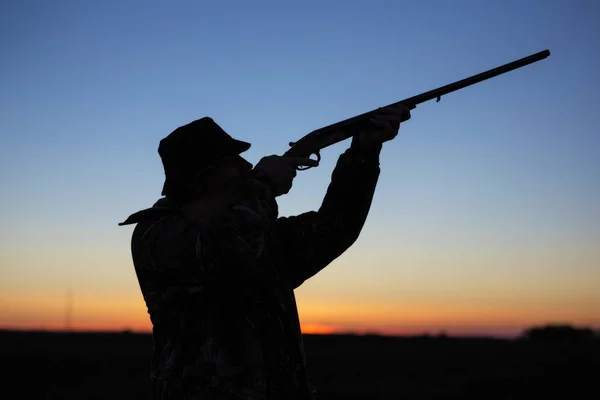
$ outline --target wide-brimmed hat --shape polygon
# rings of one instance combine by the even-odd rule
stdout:
[[[165,173],[165,182],[163,188],[162,195],[179,191],[194,180],[198,175],[223,159],[241,154],[249,149],[252,144],[234,139],[209,117],[205,117],[178,128],[166,137],[160,141],[158,152],[161,158]]]

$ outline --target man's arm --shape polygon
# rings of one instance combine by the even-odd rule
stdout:
[[[380,172],[379,163],[379,156],[383,143],[397,137],[400,122],[410,119],[410,111],[402,105],[381,110],[380,114],[372,119],[372,129],[353,138],[351,147],[340,157],[332,175],[332,179],[319,211],[305,213],[297,216],[279,219],[275,222],[272,233],[273,246],[271,250],[279,268],[295,288],[327,266],[349,248],[358,238],[369,212]]]
[[[332,179],[321,206],[318,211],[308,212],[297,216],[280,218],[275,222],[272,233],[273,237],[273,253],[279,267],[295,288],[324,268],[349,248],[357,239],[366,220],[372,201],[380,172],[379,163],[379,152],[381,147],[364,151],[353,140],[353,146],[340,156],[332,175]]]

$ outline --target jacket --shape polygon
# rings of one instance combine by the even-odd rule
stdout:
[[[379,174],[379,150],[365,155],[351,146],[339,159],[320,209],[290,217],[279,217],[277,204],[268,184],[258,176],[252,174],[240,184],[225,212],[211,221],[202,223],[191,219],[166,199],[159,200],[153,207],[134,214],[120,225],[137,224],[133,232],[131,248],[134,267],[153,327],[154,349],[151,364],[151,374],[154,400],[191,399],[241,399],[250,400],[283,399],[313,400],[316,392],[309,380],[294,290],[337,258],[357,240],[368,215]]]

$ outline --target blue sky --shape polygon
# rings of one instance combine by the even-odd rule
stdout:
[[[295,3],[270,1],[158,2],[5,1],[0,6],[0,45],[2,49],[0,84],[0,148],[2,273],[11,276],[3,289],[34,292],[49,282],[59,295],[69,286],[102,293],[138,291],[128,254],[131,229],[115,226],[132,212],[150,205],[159,197],[164,175],[157,151],[158,141],[177,127],[204,116],[211,116],[234,137],[253,143],[247,158],[255,164],[261,156],[284,153],[288,143],[317,128],[549,48],[552,56],[540,62],[418,107],[395,141],[386,145],[381,157],[382,173],[370,217],[360,241],[318,278],[300,289],[299,298],[317,302],[332,294],[342,303],[357,295],[351,282],[367,282],[363,297],[375,295],[377,284],[390,277],[400,287],[435,285],[436,276],[465,293],[470,278],[476,288],[492,288],[500,273],[507,289],[521,280],[554,279],[546,288],[549,294],[562,282],[584,292],[600,282],[600,132],[598,119],[600,78],[600,4],[593,1],[510,1],[308,1]],[[318,208],[336,159],[348,144],[344,142],[324,151],[321,167],[300,174],[290,195],[280,199],[281,214],[288,215]],[[102,273],[81,266],[92,258],[104,260]],[[378,279],[366,264],[377,263]],[[600,307],[598,296],[584,300]]]

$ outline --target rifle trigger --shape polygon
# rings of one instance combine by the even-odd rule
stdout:
[[[439,102],[441,100],[441,96],[438,96],[436,100],[436,102]]]

